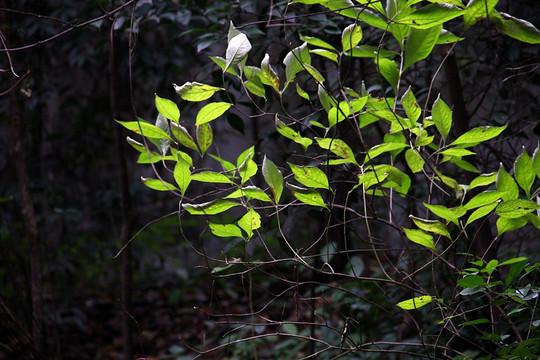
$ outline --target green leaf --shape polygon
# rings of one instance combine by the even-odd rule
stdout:
[[[162,130],[168,135],[170,135],[170,129],[169,120],[168,120],[160,113],[159,113],[156,120],[155,125],[158,128]],[[170,141],[172,140],[166,139],[160,139],[159,143],[159,147],[161,151],[162,155],[166,155],[170,147]]]
[[[283,91],[287,88],[289,83],[293,81],[297,73],[298,73],[304,70],[305,64],[311,64],[311,58],[309,54],[309,50],[305,42],[300,46],[295,48],[288,53],[285,57],[282,63],[285,65],[286,81]]]
[[[524,147],[523,146],[523,150],[516,160],[514,164],[514,168],[515,178],[520,187],[525,191],[527,198],[530,198],[531,188],[534,182],[536,175],[533,163],[533,159],[528,155]]]
[[[326,138],[322,139],[320,138],[316,138],[318,145],[322,148],[330,151],[342,158],[347,160],[352,163],[358,165],[356,160],[354,154],[351,149],[343,140],[339,139]]]
[[[475,210],[469,217],[465,225],[465,227],[477,220],[484,217],[490,213],[491,213],[491,211],[497,207],[498,203],[493,203],[488,205],[482,206]]]
[[[184,195],[191,181],[191,175],[190,166],[187,162],[180,158],[177,162],[174,168],[173,174],[175,180],[179,187],[181,191],[182,195]]]
[[[528,261],[529,259],[526,257],[517,257],[505,261],[499,264],[499,266],[502,266],[509,265],[524,261]]]
[[[206,171],[204,172],[196,173],[191,175],[191,179],[195,181],[210,183],[221,183],[234,184],[233,181],[223,174],[211,171]]]
[[[424,159],[421,156],[416,149],[408,149],[405,154],[405,157],[407,164],[413,173],[421,172],[425,163]]]
[[[286,182],[286,185],[296,198],[302,202],[308,205],[316,206],[321,207],[328,209],[324,202],[322,196],[315,190],[311,189],[307,189],[290,184]]]
[[[433,236],[423,230],[420,230],[403,228],[404,231],[407,238],[411,241],[431,249],[435,251],[437,251],[437,250],[433,241]]]
[[[226,60],[223,58],[219,56],[210,56],[210,59],[219,66],[222,70],[223,71],[235,76],[238,76],[238,74],[234,68],[232,67],[230,67],[226,69]]]
[[[498,171],[496,181],[497,190],[507,192],[502,196],[502,200],[505,201],[515,199],[517,199],[519,195],[519,189],[514,179],[511,175],[506,172],[502,164],[501,163]]]
[[[162,116],[174,122],[178,123],[180,115],[180,112],[176,104],[172,101],[168,99],[162,98],[155,94],[155,104],[158,111]]]
[[[380,169],[377,171],[368,171],[363,174],[359,174],[358,177],[359,180],[357,186],[363,185],[365,190],[369,189],[371,186],[382,183],[388,176],[388,173],[383,171],[386,169]]]
[[[537,147],[534,152],[533,155],[533,167],[537,177],[540,178],[540,142],[539,140]]]
[[[175,90],[183,100],[194,102],[198,102],[206,100],[213,96],[217,91],[224,90],[223,88],[217,87],[196,82],[187,82],[180,86],[173,84]]]
[[[424,203],[422,204],[426,207],[433,213],[441,218],[445,219],[445,220],[453,222],[455,225],[459,226],[459,217],[460,217],[465,214],[464,210],[462,215],[456,214],[456,212],[442,205],[436,205]]]
[[[528,200],[522,199],[514,199],[500,203],[496,210],[496,214],[501,217],[508,218],[519,218],[540,208],[540,206],[534,202]]]
[[[299,84],[296,84],[296,91],[298,95],[308,101],[310,101],[310,98],[308,93],[301,88]]]
[[[429,5],[420,7],[414,12],[399,20],[400,24],[408,25],[417,28],[424,29],[433,27],[444,23],[461,15],[464,11],[455,6],[446,4],[431,4]]]
[[[409,146],[408,144],[396,143],[384,143],[382,144],[376,145],[370,149],[368,151],[366,155],[363,163],[365,164],[381,154],[392,151],[405,148]]]
[[[325,173],[320,169],[316,167],[303,166],[299,166],[289,163],[288,164],[292,171],[296,180],[303,185],[307,187],[314,188],[320,188],[329,189],[328,179]]]
[[[511,15],[493,10],[490,14],[490,20],[494,23],[496,28],[501,32],[520,41],[531,44],[536,44],[540,43],[540,32],[534,25],[527,21],[513,17]]]
[[[300,134],[284,124],[281,120],[278,119],[276,114],[276,128],[279,133],[284,136],[288,139],[290,139],[296,143],[302,145],[305,151],[313,142],[310,138],[302,137]]]
[[[378,47],[370,45],[360,45],[348,51],[345,55],[353,57],[364,58],[376,58],[378,57],[383,58],[387,58],[398,55],[398,53],[391,51],[383,49],[379,49]]]
[[[449,31],[442,29],[440,34],[437,40],[437,45],[444,44],[449,44],[464,40],[464,38],[463,37],[459,37],[455,35]]]
[[[223,159],[219,157],[212,154],[209,154],[210,157],[217,161],[222,165],[223,169],[229,172],[230,172],[236,169],[236,166],[230,162]]]
[[[437,129],[442,136],[445,141],[450,131],[452,124],[452,112],[445,102],[441,99],[440,94],[434,103],[432,110],[432,118],[434,122]]]
[[[324,57],[336,63],[339,63],[338,56],[338,54],[332,51],[324,49],[313,49],[309,51],[311,55],[312,54],[313,54]]]
[[[228,45],[226,52],[226,60],[225,71],[230,67],[234,65],[240,64],[245,58],[251,49],[252,47],[247,37],[244,33],[240,33],[229,40]]]
[[[456,140],[449,145],[450,146],[470,147],[493,138],[497,136],[505,130],[507,126],[505,125],[500,127],[484,126],[479,127],[472,129],[458,137]]]
[[[224,212],[233,207],[241,205],[240,204],[230,201],[222,199],[217,199],[212,201],[200,204],[187,204],[189,203],[182,204],[182,207],[192,215],[213,215],[218,214]]]
[[[215,236],[222,237],[242,237],[243,239],[243,235],[240,229],[240,228],[233,224],[221,224],[211,223],[210,221],[209,225],[210,229]]]
[[[396,304],[399,307],[405,310],[412,310],[420,308],[428,304],[432,301],[432,297],[426,295],[424,296],[417,297],[402,301]]]
[[[409,219],[410,217],[419,229],[430,232],[447,237],[447,238],[451,239],[450,233],[448,231],[446,225],[437,220],[429,220],[418,218],[412,215],[409,215]]]
[[[523,217],[511,218],[505,217],[501,217],[497,220],[496,224],[497,228],[497,236],[501,236],[503,234],[508,231],[516,230],[526,225],[528,221],[527,217],[525,216],[521,216]]]
[[[479,171],[475,166],[470,163],[466,161],[461,159],[460,157],[450,156],[449,158],[450,162],[454,163],[455,164],[461,168],[469,172],[478,173],[479,173]]]
[[[357,24],[353,23],[348,26],[343,30],[341,38],[342,46],[342,51],[343,53],[357,46],[361,40],[363,35],[362,28]]]
[[[331,128],[337,124],[338,123],[342,121],[348,116],[351,114],[351,109],[349,103],[345,101],[341,101],[338,105],[339,106],[333,106],[328,112],[328,116],[329,128]]]
[[[458,281],[458,286],[465,288],[481,287],[486,286],[487,286],[487,284],[482,276],[478,275],[468,275]]]
[[[238,221],[238,225],[246,232],[248,236],[248,241],[253,235],[253,231],[261,227],[261,218],[259,214],[254,210],[250,208],[250,210]]]
[[[198,112],[195,125],[200,125],[214,120],[220,116],[230,108],[232,104],[224,102],[217,102],[211,103],[206,105]]]
[[[255,186],[247,186],[236,190],[232,193],[226,196],[224,199],[229,199],[245,197],[248,199],[254,199],[267,202],[272,202],[269,196],[261,189]]]
[[[254,145],[239,155],[237,159],[237,165],[238,171],[241,177],[241,184],[243,184],[253,176],[257,173],[258,169],[257,164],[252,159],[255,153]]]
[[[209,123],[204,123],[198,126],[197,127],[197,141],[202,155],[204,155],[212,143],[213,141],[213,132],[211,127]]]
[[[328,112],[330,111],[330,110],[337,102],[327,91],[322,84],[318,84],[318,92],[317,92],[319,100],[324,109]]]
[[[485,18],[487,18],[490,13],[498,2],[498,0],[470,0],[463,14],[464,24],[464,28],[465,30],[479,21]]]
[[[261,67],[262,73],[265,79],[269,82],[276,92],[279,92],[279,88],[280,82],[276,72],[274,71],[269,62],[269,56],[270,55],[266,54],[261,63]]]
[[[304,64],[305,69],[318,83],[322,83],[326,80],[325,79],[321,73],[314,67],[309,64]]]
[[[410,86],[409,87],[402,97],[401,101],[405,111],[410,121],[415,122],[418,120],[421,115],[422,110],[418,104],[416,98],[413,93]]]
[[[399,92],[397,88],[400,76],[398,67],[395,61],[389,59],[383,58],[375,59],[375,60],[380,72],[384,79],[389,82],[393,89],[396,94]]]
[[[262,81],[261,80],[258,76],[254,76],[248,80],[244,81],[244,85],[249,92],[256,96],[266,99],[266,92]]]
[[[170,136],[164,131],[155,126],[144,121],[143,119],[139,118],[139,121],[133,121],[125,122],[116,120],[116,122],[125,127],[125,128],[148,138],[165,139],[172,140]]]
[[[283,176],[280,170],[276,167],[274,163],[265,156],[263,160],[262,169],[262,173],[265,180],[274,195],[275,203],[278,204],[283,190]]]
[[[504,191],[485,191],[474,196],[467,204],[463,205],[466,210],[470,210],[496,202],[504,196]]]
[[[497,178],[497,173],[493,173],[480,175],[474,179],[473,179],[469,185],[469,191],[477,187],[490,185],[491,184],[495,182]],[[505,189],[499,189],[498,187],[498,190],[505,191]],[[504,201],[504,196],[503,199]]]
[[[334,47],[325,41],[315,37],[307,36],[300,34],[300,40],[314,46],[326,49],[333,51],[337,51]]]
[[[413,28],[411,31],[406,43],[405,50],[405,59],[403,69],[405,69],[417,62],[426,58],[430,55],[438,39],[442,29],[442,24],[440,24],[429,28],[421,29]]]
[[[146,186],[154,190],[160,191],[164,191],[179,190],[177,187],[172,184],[162,180],[158,179],[147,178],[141,177],[141,179]]]
[[[171,132],[180,143],[181,144],[186,147],[192,150],[194,150],[198,152],[199,150],[195,142],[187,130],[182,126],[173,122],[172,124],[171,122]]]
[[[466,149],[453,147],[454,148],[449,148],[440,152],[440,154],[451,156],[455,156],[459,157],[471,155],[475,155],[476,153],[472,151]]]
[[[393,166],[389,165],[378,165],[373,168],[378,174],[380,170],[387,175],[386,182],[381,186],[392,188],[402,195],[406,195],[409,189],[411,184],[411,180],[409,176],[397,168]]]

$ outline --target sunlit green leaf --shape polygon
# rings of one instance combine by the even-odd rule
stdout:
[[[342,46],[342,52],[345,52],[358,45],[361,40],[363,35],[362,28],[357,24],[353,23],[348,26],[343,30],[341,38]]]
[[[269,55],[265,53],[265,56],[262,61],[261,63],[261,67],[262,73],[265,79],[269,82],[276,92],[280,92],[279,91],[280,82],[276,72],[274,70],[271,66],[269,62]]]
[[[334,47],[325,41],[315,37],[307,36],[300,34],[300,40],[314,46],[334,51],[338,51]]]
[[[328,150],[332,152],[338,156],[351,162],[358,165],[356,160],[354,154],[351,149],[343,140],[339,139],[323,138],[325,139],[316,138],[318,145],[322,148]]]
[[[500,127],[484,126],[475,128],[470,130],[464,134],[460,136],[453,142],[448,145],[453,146],[470,147],[493,138],[497,136],[505,130],[507,126],[505,125]]]
[[[189,133],[184,127],[180,125],[175,123],[171,123],[171,131],[175,138],[184,146],[192,150],[199,151],[199,150],[195,142]]]
[[[539,141],[537,147],[535,150],[533,154],[533,167],[537,177],[540,178],[540,143]]]
[[[242,233],[240,229],[240,228],[233,224],[221,224],[211,223],[210,221],[209,225],[210,229],[215,236],[224,237],[243,237]]]
[[[285,71],[286,75],[286,83],[284,89],[287,88],[288,84],[293,81],[297,73],[302,72],[305,68],[305,64],[311,64],[311,58],[309,54],[309,50],[305,42],[300,46],[295,48],[288,53],[285,57],[283,63],[286,67]]]
[[[274,163],[265,156],[263,160],[262,169],[262,173],[265,180],[274,195],[275,203],[278,204],[283,190],[283,176],[280,170],[276,167]]]
[[[248,241],[253,235],[253,231],[261,227],[261,217],[255,210],[251,209],[238,221],[238,225],[246,232],[248,236]]]
[[[182,99],[187,101],[196,102],[203,101],[209,99],[212,95],[218,91],[223,90],[223,88],[217,87],[196,82],[187,82],[181,86],[173,84],[175,91],[179,94]]]
[[[182,159],[179,159],[176,164],[173,172],[174,178],[180,189],[182,194],[184,195],[191,181],[191,175],[190,166],[187,162]]]
[[[540,31],[531,23],[525,20],[516,18],[506,13],[493,10],[490,13],[490,19],[499,31],[509,36],[525,43],[536,44],[540,43]]]
[[[469,185],[469,191],[477,187],[484,186],[486,186],[492,184],[496,181],[497,177],[497,173],[493,173],[480,175],[474,179],[473,179]],[[497,189],[503,191],[506,189]],[[504,196],[503,199],[504,201]]]
[[[528,200],[522,199],[515,199],[506,201],[500,203],[496,210],[496,214],[501,217],[508,218],[519,218],[540,208],[540,206],[534,202]]]
[[[412,215],[409,215],[409,218],[411,218],[418,228],[427,232],[430,232],[447,237],[447,238],[451,239],[450,233],[448,231],[446,225],[437,220],[429,220],[418,218]]]
[[[239,155],[237,159],[237,165],[238,171],[241,177],[241,183],[243,184],[258,172],[258,167],[256,163],[252,159],[255,153],[254,145]]]
[[[314,54],[328,59],[336,63],[337,63],[339,62],[338,58],[338,54],[332,51],[324,49],[312,49],[311,51],[310,49],[310,54]]]
[[[296,84],[296,91],[298,95],[308,101],[310,101],[310,98],[308,93],[301,88],[299,84]]]
[[[414,122],[418,120],[421,115],[422,110],[418,104],[416,98],[413,93],[410,86],[402,97],[401,101],[405,111],[409,119]]]
[[[366,58],[376,58],[378,57],[383,58],[387,58],[398,55],[398,53],[384,49],[380,49],[376,46],[368,45],[360,45],[355,47],[346,53],[345,55],[353,57]]]
[[[464,28],[466,29],[473,25],[477,22],[485,18],[487,18],[490,13],[498,2],[498,0],[470,0],[463,14]]]
[[[213,215],[218,214],[224,212],[233,207],[241,205],[240,204],[230,201],[222,199],[219,199],[200,204],[191,204],[185,203],[181,206],[192,215]]]
[[[515,199],[517,199],[519,195],[519,189],[514,179],[511,175],[506,172],[502,164],[501,163],[498,171],[496,180],[497,190],[507,192],[502,196],[502,200],[505,201]]]
[[[432,301],[432,297],[426,295],[424,296],[417,297],[402,301],[396,304],[399,307],[405,310],[412,310],[420,308],[428,304]]]
[[[316,206],[321,207],[328,209],[322,197],[316,190],[303,188],[287,183],[286,185],[296,198],[302,202],[308,205]]]
[[[289,163],[288,163],[293,173],[296,180],[303,185],[307,187],[314,188],[320,188],[329,189],[328,179],[325,173],[320,169],[316,167],[303,166],[299,166]]]
[[[450,221],[459,226],[459,217],[460,217],[465,214],[465,210],[461,216],[455,212],[442,205],[437,205],[424,203],[425,208],[426,207],[432,212],[436,215],[448,221]]]
[[[384,144],[380,144],[376,145],[370,149],[369,150],[366,155],[364,160],[364,164],[372,160],[376,157],[386,152],[394,151],[395,150],[402,149],[409,146],[408,144],[396,143],[382,143]]]
[[[162,116],[172,121],[179,122],[180,112],[176,104],[172,101],[168,99],[162,98],[155,94],[155,104],[158,111]]]
[[[465,209],[469,210],[494,203],[501,199],[504,194],[504,191],[486,191],[481,193],[480,193],[475,196],[468,202],[464,206]]]
[[[287,126],[276,116],[276,128],[279,133],[287,138],[292,140],[296,143],[302,145],[305,151],[314,141],[309,138],[301,136],[298,132]]]
[[[191,179],[195,181],[211,183],[221,183],[234,184],[230,178],[223,174],[211,171],[206,171],[204,172],[196,173],[191,175]]]
[[[527,198],[530,198],[531,188],[534,182],[536,175],[533,163],[533,159],[529,156],[523,147],[523,152],[518,156],[514,164],[515,180],[519,185],[525,192]]]
[[[442,136],[445,141],[450,131],[452,124],[452,112],[445,102],[441,99],[439,95],[434,103],[432,110],[432,118],[434,122],[437,129]]]
[[[399,93],[397,88],[400,76],[398,67],[395,61],[389,59],[383,58],[378,58],[380,59],[375,59],[379,69],[380,73],[386,81],[388,81],[394,90],[395,94]]]
[[[220,116],[224,113],[230,108],[232,104],[224,102],[216,102],[214,103],[210,103],[204,106],[198,113],[196,119],[196,124],[197,126],[214,120]]]
[[[425,163],[424,159],[421,156],[416,149],[408,149],[405,154],[405,157],[407,164],[413,173],[416,173],[421,171]]]
[[[405,69],[417,62],[424,59],[430,55],[436,43],[442,29],[442,23],[429,28],[421,29],[413,28],[410,33],[406,41],[405,52],[405,59],[403,67]]]
[[[497,229],[497,236],[501,236],[503,234],[508,231],[512,231],[521,228],[527,224],[528,220],[526,216],[516,217],[518,218],[500,217],[498,218],[496,223]]]
[[[241,188],[237,189],[232,193],[226,196],[224,199],[237,198],[245,197],[249,199],[254,199],[268,202],[272,202],[269,196],[261,189],[255,186],[248,186]]]
[[[437,251],[433,240],[433,236],[423,230],[411,229],[403,228],[404,231],[407,238],[411,241],[431,249],[435,251]]]
[[[141,177],[141,179],[146,186],[154,190],[160,191],[164,191],[179,190],[176,186],[168,182],[158,179],[147,178]]]
[[[197,127],[197,141],[202,155],[204,155],[212,143],[213,139],[213,134],[211,126],[207,123],[204,123],[198,126]]]
[[[497,207],[498,203],[495,202],[484,206],[482,206],[475,210],[469,217],[465,225],[465,227],[477,220],[484,217]]]
[[[160,129],[154,125],[150,124],[139,118],[139,121],[131,121],[127,122],[116,120],[116,122],[120,124],[129,130],[139,134],[148,138],[165,139],[172,140],[170,136],[164,131]]]
[[[403,18],[399,18],[399,23],[422,29],[429,28],[442,24],[463,14],[463,10],[455,6],[446,4],[430,4],[419,8],[414,12]]]

